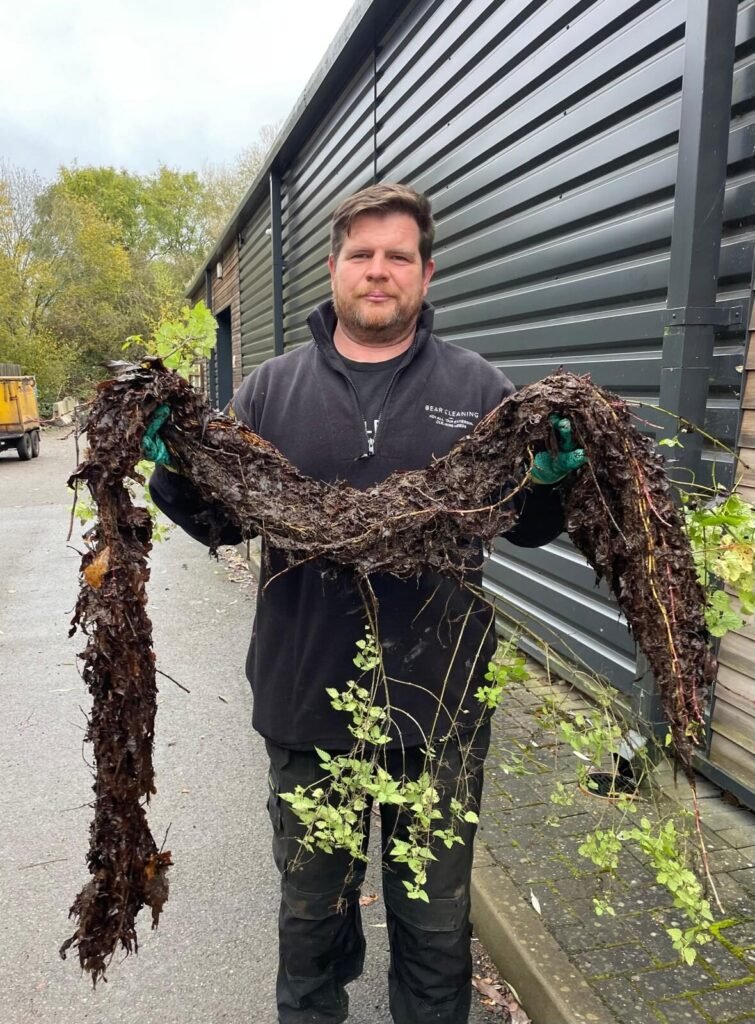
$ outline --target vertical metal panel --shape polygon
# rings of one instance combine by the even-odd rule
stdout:
[[[285,345],[286,350],[309,340],[306,319],[314,305],[328,297],[330,290],[326,261],[329,249],[329,226],[332,210],[341,199],[372,181],[374,172],[374,61],[371,53],[364,61],[333,106],[330,116],[322,122],[282,177],[282,227],[284,270],[283,279]]]
[[[568,0],[436,3],[425,1],[412,4],[413,15],[390,31],[378,46],[377,167],[380,180],[405,180],[431,196],[438,226],[437,273],[429,296],[437,308],[437,330],[444,339],[476,350],[502,367],[518,385],[539,378],[560,365],[585,373],[629,399],[658,404],[680,116],[687,0]],[[501,601],[526,611],[533,626],[562,649],[570,646],[590,665],[627,693],[632,691],[635,673],[634,647],[608,596],[592,588],[583,564],[565,540],[536,553],[498,543],[489,562],[489,586]],[[729,144],[730,175],[725,200],[726,230],[720,260],[720,301],[737,304],[752,270],[754,182],[744,162],[753,149],[751,40],[753,4],[741,3],[738,36],[741,58],[735,73],[734,109],[744,113],[733,121]],[[705,421],[713,434],[734,443],[741,359],[741,330],[719,330],[713,362],[713,387]]]
[[[274,355],[273,274],[270,208],[267,195],[241,231],[239,277],[241,316],[241,345],[242,375],[246,376],[258,365]]]
[[[721,320],[721,311],[715,307],[725,186],[732,91],[732,70],[737,14],[737,0],[690,0],[685,41],[685,64],[674,219],[670,257],[667,325],[664,334],[659,404],[695,424],[704,419],[712,370],[715,324]],[[682,449],[676,453],[675,478],[684,482],[699,475],[703,442],[700,434],[687,435]],[[671,438],[678,430],[676,421],[664,424],[663,435]]]
[[[272,293],[274,344],[274,351],[276,355],[284,354],[283,299],[283,273],[284,265],[282,251],[282,229],[280,177],[276,168],[270,172],[270,203],[272,262]]]

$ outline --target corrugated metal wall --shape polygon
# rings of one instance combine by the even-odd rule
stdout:
[[[418,2],[379,48],[377,87],[377,177],[408,181],[431,197],[438,226],[437,273],[429,295],[437,310],[437,328],[445,339],[476,350],[503,368],[518,385],[541,377],[560,365],[584,373],[628,398],[657,404],[668,274],[680,108],[686,0],[628,0],[444,3]],[[531,613],[540,633],[555,630],[581,658],[629,693],[636,671],[633,645],[613,606],[593,587],[593,574],[563,540],[537,552],[524,551],[500,542],[489,564],[489,584],[499,598]],[[749,287],[753,246],[753,178],[742,162],[753,153],[753,125],[748,114],[732,124],[726,234],[721,256],[721,300],[741,300]],[[735,441],[743,334],[727,331],[718,348],[707,426],[729,444]],[[749,54],[755,30],[753,3],[742,3],[739,38],[742,54],[735,81],[735,110],[752,107],[753,77]]]
[[[272,284],[272,246],[269,231],[271,224],[269,203],[263,203],[253,214],[241,231],[239,269],[241,340],[241,366],[242,376],[247,376],[255,367],[274,355]]]
[[[651,408],[658,402],[677,161],[687,0],[414,0],[355,65],[356,70],[288,162],[274,166],[281,182],[284,346],[287,350],[309,340],[305,320],[312,307],[330,294],[326,262],[330,213],[338,200],[373,180],[404,180],[431,196],[438,226],[437,273],[429,295],[437,310],[437,329],[445,339],[475,350],[503,368],[518,385],[533,381],[561,364]],[[614,606],[565,538],[544,549],[530,552],[500,543],[489,562],[489,584],[495,595],[529,614],[537,631],[570,650],[629,694],[636,672],[634,646]],[[726,306],[749,300],[755,230],[755,0],[740,0],[719,299]],[[242,356],[244,375],[273,353],[272,268],[269,201],[263,199],[242,232],[240,267]],[[744,337],[744,325],[719,331],[706,422],[710,433],[730,444],[736,443]],[[754,443],[745,422],[741,443]]]
[[[374,167],[374,95],[373,58],[371,54],[345,89],[340,100],[334,105],[328,118],[313,132],[295,160],[282,177],[282,236],[284,265],[283,284],[285,344],[286,350],[309,340],[306,319],[313,307],[331,295],[326,263],[329,246],[329,224],[333,209],[341,199],[373,181]]]

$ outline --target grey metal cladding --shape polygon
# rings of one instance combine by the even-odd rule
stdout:
[[[239,268],[242,376],[246,376],[256,367],[274,354],[273,313],[272,302],[272,251],[270,235],[266,233],[270,227],[270,210],[268,202],[262,202],[241,231],[240,263]]]
[[[518,384],[528,383],[563,365],[652,408],[658,400],[680,117],[687,0],[565,0],[447,3],[422,0],[379,41],[376,59],[376,163],[378,180],[405,180],[431,196],[437,225],[436,274],[430,291],[438,332],[448,341],[476,350],[502,368]],[[530,613],[530,625],[563,649],[566,644],[623,690],[630,691],[635,673],[633,645],[605,591],[592,586],[592,573],[564,539],[539,552],[517,549],[501,540],[488,563],[488,585],[498,598]],[[755,149],[753,41],[755,37],[755,3],[740,3],[724,235],[721,249],[719,302],[732,306],[742,302],[749,288],[753,261],[755,176],[749,161]],[[706,424],[711,433],[731,444],[735,441],[743,343],[741,327],[719,332]]]
[[[447,340],[479,352],[520,384],[536,380],[560,366],[592,374],[594,380],[645,406],[638,411],[640,429],[649,429],[658,403],[679,129],[688,0],[416,0],[399,6],[370,53],[367,38],[337,96],[320,105],[280,160],[283,316],[286,350],[309,340],[305,317],[330,292],[326,262],[331,211],[338,201],[373,180],[404,180],[430,195],[437,223],[437,270],[430,293],[439,333]],[[513,604],[530,627],[562,651],[571,650],[624,691],[631,691],[635,672],[634,647],[614,604],[564,537],[544,549],[530,552],[499,541],[488,563],[487,584],[503,606]],[[734,308],[749,299],[755,225],[755,0],[740,0],[718,296],[719,304]],[[244,228],[240,264],[243,373],[273,352],[272,273],[267,199]],[[744,334],[742,325],[718,330],[705,426],[711,434],[733,445],[736,436]]]
[[[360,67],[335,104],[328,119],[315,131],[282,178],[283,292],[285,346],[286,350],[310,340],[305,321],[313,306],[328,297],[330,290],[326,261],[329,248],[329,226],[332,210],[340,200],[374,179],[374,89],[373,58],[371,54]]]

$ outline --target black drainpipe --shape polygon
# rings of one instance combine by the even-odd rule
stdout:
[[[742,309],[730,311],[716,305],[724,197],[726,180],[738,0],[688,0],[678,158],[660,387],[660,407],[674,416],[659,415],[657,438],[676,436],[683,420],[702,426],[705,421],[710,381],[712,377],[715,328],[741,321]],[[634,709],[643,723],[662,735],[666,728],[656,685],[643,655],[639,655]],[[684,485],[702,474],[702,438],[696,432],[682,437],[684,447],[667,450],[675,461],[669,461],[669,475]]]
[[[715,329],[741,319],[742,311],[717,307],[716,302],[729,136],[737,11],[737,0],[688,0],[680,131],[667,304],[663,344],[660,395],[660,407],[693,424],[703,427],[712,372]],[[684,471],[676,479],[686,483],[701,470],[702,437],[695,433],[683,435],[684,448],[673,448],[676,465]],[[661,431],[661,436],[675,436],[680,423],[668,419]]]

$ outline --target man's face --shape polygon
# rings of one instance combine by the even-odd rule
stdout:
[[[354,340],[363,343],[383,344],[404,339],[412,332],[433,273],[434,263],[431,259],[423,268],[419,250],[419,228],[412,216],[402,213],[391,213],[386,215],[362,214],[355,219],[336,260],[330,255],[329,260],[334,305],[341,329]]]

